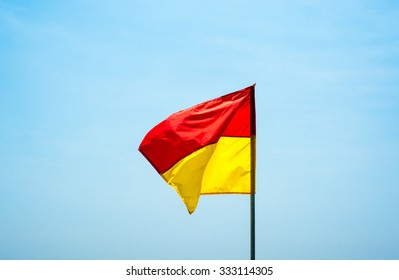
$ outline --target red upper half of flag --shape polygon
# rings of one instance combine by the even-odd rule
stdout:
[[[150,130],[144,138],[139,146],[139,150],[150,162],[159,173],[164,173],[180,160],[199,149],[208,145],[218,142],[219,138],[223,136],[230,137],[249,137],[256,134],[255,124],[254,85],[244,89],[228,94],[218,98],[201,103],[190,108],[173,114]]]

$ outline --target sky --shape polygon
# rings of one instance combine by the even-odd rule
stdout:
[[[256,83],[257,137],[256,258],[273,260],[358,259],[399,259],[399,2],[362,0],[345,1],[287,0],[254,1],[226,0],[203,1],[85,0],[52,1],[0,0],[0,259],[83,259],[180,260],[248,259],[250,252],[250,205],[248,195],[226,195],[202,196],[194,214],[190,215],[174,190],[166,184],[137,149],[145,134],[154,126],[172,113]]]

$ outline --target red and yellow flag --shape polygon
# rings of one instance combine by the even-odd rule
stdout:
[[[255,116],[255,85],[243,89],[197,105],[173,114],[150,130],[140,144],[139,150],[147,159],[168,184],[175,189],[185,204],[190,214],[194,212],[201,194],[255,194],[253,181],[255,169],[255,137],[256,133]]]

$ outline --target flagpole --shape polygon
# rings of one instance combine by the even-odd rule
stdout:
[[[251,223],[250,227],[252,228],[250,230],[251,234],[251,241],[250,248],[251,246],[250,252],[251,256],[250,260],[255,260],[255,194],[251,194],[250,199],[250,210],[251,219]]]
[[[250,115],[251,127],[251,168],[251,184],[250,207],[250,259],[255,261],[255,195],[256,189],[255,184],[256,174],[255,176],[256,166],[256,127],[255,92],[255,83],[251,89],[251,96],[250,100],[251,104],[251,111]]]
[[[250,206],[250,260],[255,260],[255,189],[256,191],[255,184],[255,177],[256,148],[256,140],[255,136],[252,136],[251,139],[251,185]]]

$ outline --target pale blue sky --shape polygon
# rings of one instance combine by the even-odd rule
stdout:
[[[174,190],[167,185],[136,149],[148,130],[173,112],[256,83],[257,137],[256,253],[258,259],[399,259],[399,1],[276,1],[130,1],[124,0],[102,1],[78,0],[60,1],[0,1],[0,259],[249,259],[249,196],[240,195],[205,196],[200,199],[196,212],[190,216]]]

